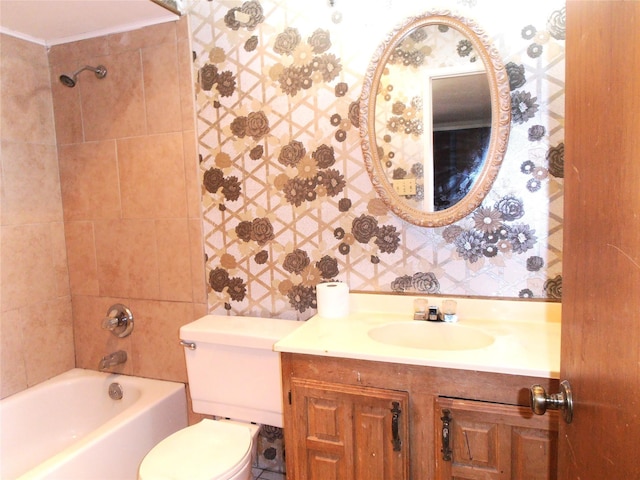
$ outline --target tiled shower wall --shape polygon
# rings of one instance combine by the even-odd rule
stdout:
[[[162,24],[134,31],[54,46],[47,52],[46,47],[2,35],[2,397],[9,395],[73,367],[97,369],[99,358],[120,348],[129,353],[127,363],[112,370],[147,377],[187,382],[184,355],[178,343],[178,327],[206,313],[200,192],[198,183],[191,60],[186,17],[177,22]],[[121,340],[101,328],[101,321],[113,303],[125,303],[134,313],[135,327],[131,336]],[[82,65],[106,65],[109,74],[100,81],[90,72],[82,72],[74,89],[61,86],[58,75],[72,72]]]
[[[58,170],[55,131],[46,47],[0,34],[0,96],[1,136],[0,175],[2,184],[1,201],[0,269],[1,273],[0,327],[1,375],[0,397],[4,397],[33,385],[75,366],[71,306],[66,257],[60,184]]]
[[[322,280],[346,281],[352,290],[560,300],[561,280],[564,94],[564,2],[556,0],[519,4],[481,0],[436,1],[372,0],[367,2],[312,0],[255,0],[243,2],[201,1],[190,3],[190,23],[195,59],[197,125],[201,168],[210,311],[306,319],[315,312],[314,286]],[[508,71],[512,95],[512,123],[508,150],[493,189],[476,212],[448,227],[426,228],[410,225],[397,218],[377,199],[363,164],[358,125],[358,102],[363,79],[371,55],[391,29],[408,17],[445,7],[477,22],[497,48]]]
[[[54,46],[49,51],[68,261],[77,367],[96,369],[101,356],[120,349],[127,351],[129,360],[115,371],[141,376],[187,382],[182,348],[178,343],[180,326],[206,313],[202,258],[202,239],[199,193],[197,185],[192,86],[187,21],[184,17],[178,22],[167,23],[128,32]],[[113,303],[123,303],[131,309],[136,320],[133,333],[122,340],[101,328],[101,320]],[[76,88],[67,88],[56,80],[61,73],[73,71],[83,64],[107,66],[108,74],[103,80],[90,73],[81,74]]]

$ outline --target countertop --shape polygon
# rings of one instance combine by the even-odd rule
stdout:
[[[453,333],[458,326],[479,330],[494,337],[493,343],[485,347],[466,350],[440,350],[390,345],[370,338],[368,332],[374,327],[393,322],[422,321],[413,319],[413,300],[420,297],[367,294],[350,294],[350,315],[340,318],[326,318],[316,315],[274,344],[274,351],[436,367],[450,368],[550,378],[558,378],[560,369],[560,303],[481,299],[451,298],[457,301],[459,322],[452,324],[447,324],[440,328],[451,328]],[[441,302],[440,298],[429,301],[434,304]]]

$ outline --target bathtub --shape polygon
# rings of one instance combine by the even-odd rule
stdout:
[[[136,479],[139,464],[147,452],[162,439],[187,425],[186,389],[183,384],[80,369],[73,369],[49,380],[0,401],[0,476],[1,480],[16,479],[42,479],[87,480],[108,479],[119,480]],[[115,382],[122,386],[123,399],[112,400],[108,393],[110,385]]]

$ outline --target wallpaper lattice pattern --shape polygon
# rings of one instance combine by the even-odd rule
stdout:
[[[442,7],[437,2],[401,0],[371,0],[367,2],[311,0],[254,0],[243,2],[193,1],[188,10],[193,44],[199,148],[201,167],[210,311],[304,319],[315,313],[315,285],[324,280],[346,281],[351,290],[374,292],[413,292],[431,294],[559,299],[561,294],[564,92],[564,1],[543,1],[521,8],[511,8],[511,2],[465,0],[447,3],[447,7],[474,20],[489,34],[508,70],[512,95],[512,126],[507,154],[493,188],[478,210],[455,224],[440,228],[415,227],[400,220],[375,196],[360,151],[358,104],[363,77],[372,53],[392,28],[408,17]]]

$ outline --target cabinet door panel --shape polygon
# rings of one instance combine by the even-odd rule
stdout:
[[[558,443],[557,431],[552,431],[541,429],[514,427],[512,431],[512,478],[516,479],[537,480],[554,480],[558,477],[556,472]]]
[[[494,423],[460,418],[456,415],[451,435],[453,439],[452,443],[453,451],[454,465],[469,467],[474,467],[495,474],[499,473],[501,456],[499,438],[499,426]]]
[[[357,447],[355,451],[356,457],[355,467],[356,471],[355,478],[359,480],[375,480],[400,479],[405,478],[404,468],[408,443],[408,437],[400,433],[400,424],[397,428],[399,437],[398,449],[394,450],[392,405],[392,398],[368,398],[366,403],[354,402],[354,434]],[[407,432],[407,428],[403,428],[403,434]],[[398,399],[394,392],[394,398]],[[405,418],[407,413],[404,409]]]
[[[530,409],[524,407],[445,398],[436,399],[437,417],[436,428],[441,432],[442,426],[440,419],[446,411],[451,419],[449,426],[449,444],[452,454],[451,461],[445,461],[440,450],[442,443],[438,443],[436,467],[438,479],[457,479],[474,480],[478,479],[505,480],[553,480],[557,478],[557,457],[556,453],[558,421],[557,412],[549,412],[543,417],[533,416]]]
[[[301,480],[328,480],[348,478],[353,471],[353,458],[349,450],[353,442],[353,435],[349,426],[351,422],[351,408],[348,399],[335,390],[313,387],[304,382],[292,382],[292,403],[295,421],[295,445],[288,447],[296,450],[295,454],[299,463],[299,474]]]
[[[358,447],[356,451],[356,478],[383,478],[385,459],[385,435],[384,414],[378,414],[375,412],[364,412],[356,406],[354,422],[355,440]]]
[[[337,480],[344,477],[344,474],[340,474],[341,466],[340,457],[332,457],[325,452],[309,451],[307,458],[309,467],[307,471],[307,477],[311,480]]]
[[[331,398],[319,398],[307,396],[306,402],[307,426],[308,439],[320,442],[332,443],[338,445],[343,445],[345,434],[343,430],[344,426],[344,420],[347,414],[345,410],[349,407],[339,399]]]
[[[294,378],[291,382],[292,410],[295,428],[291,436],[294,440],[294,445],[286,444],[296,461],[295,466],[299,480],[384,480],[392,478],[399,480],[408,478],[408,393],[367,387],[356,387]],[[402,412],[394,418],[394,407],[396,412]],[[398,437],[394,445],[394,432]]]

